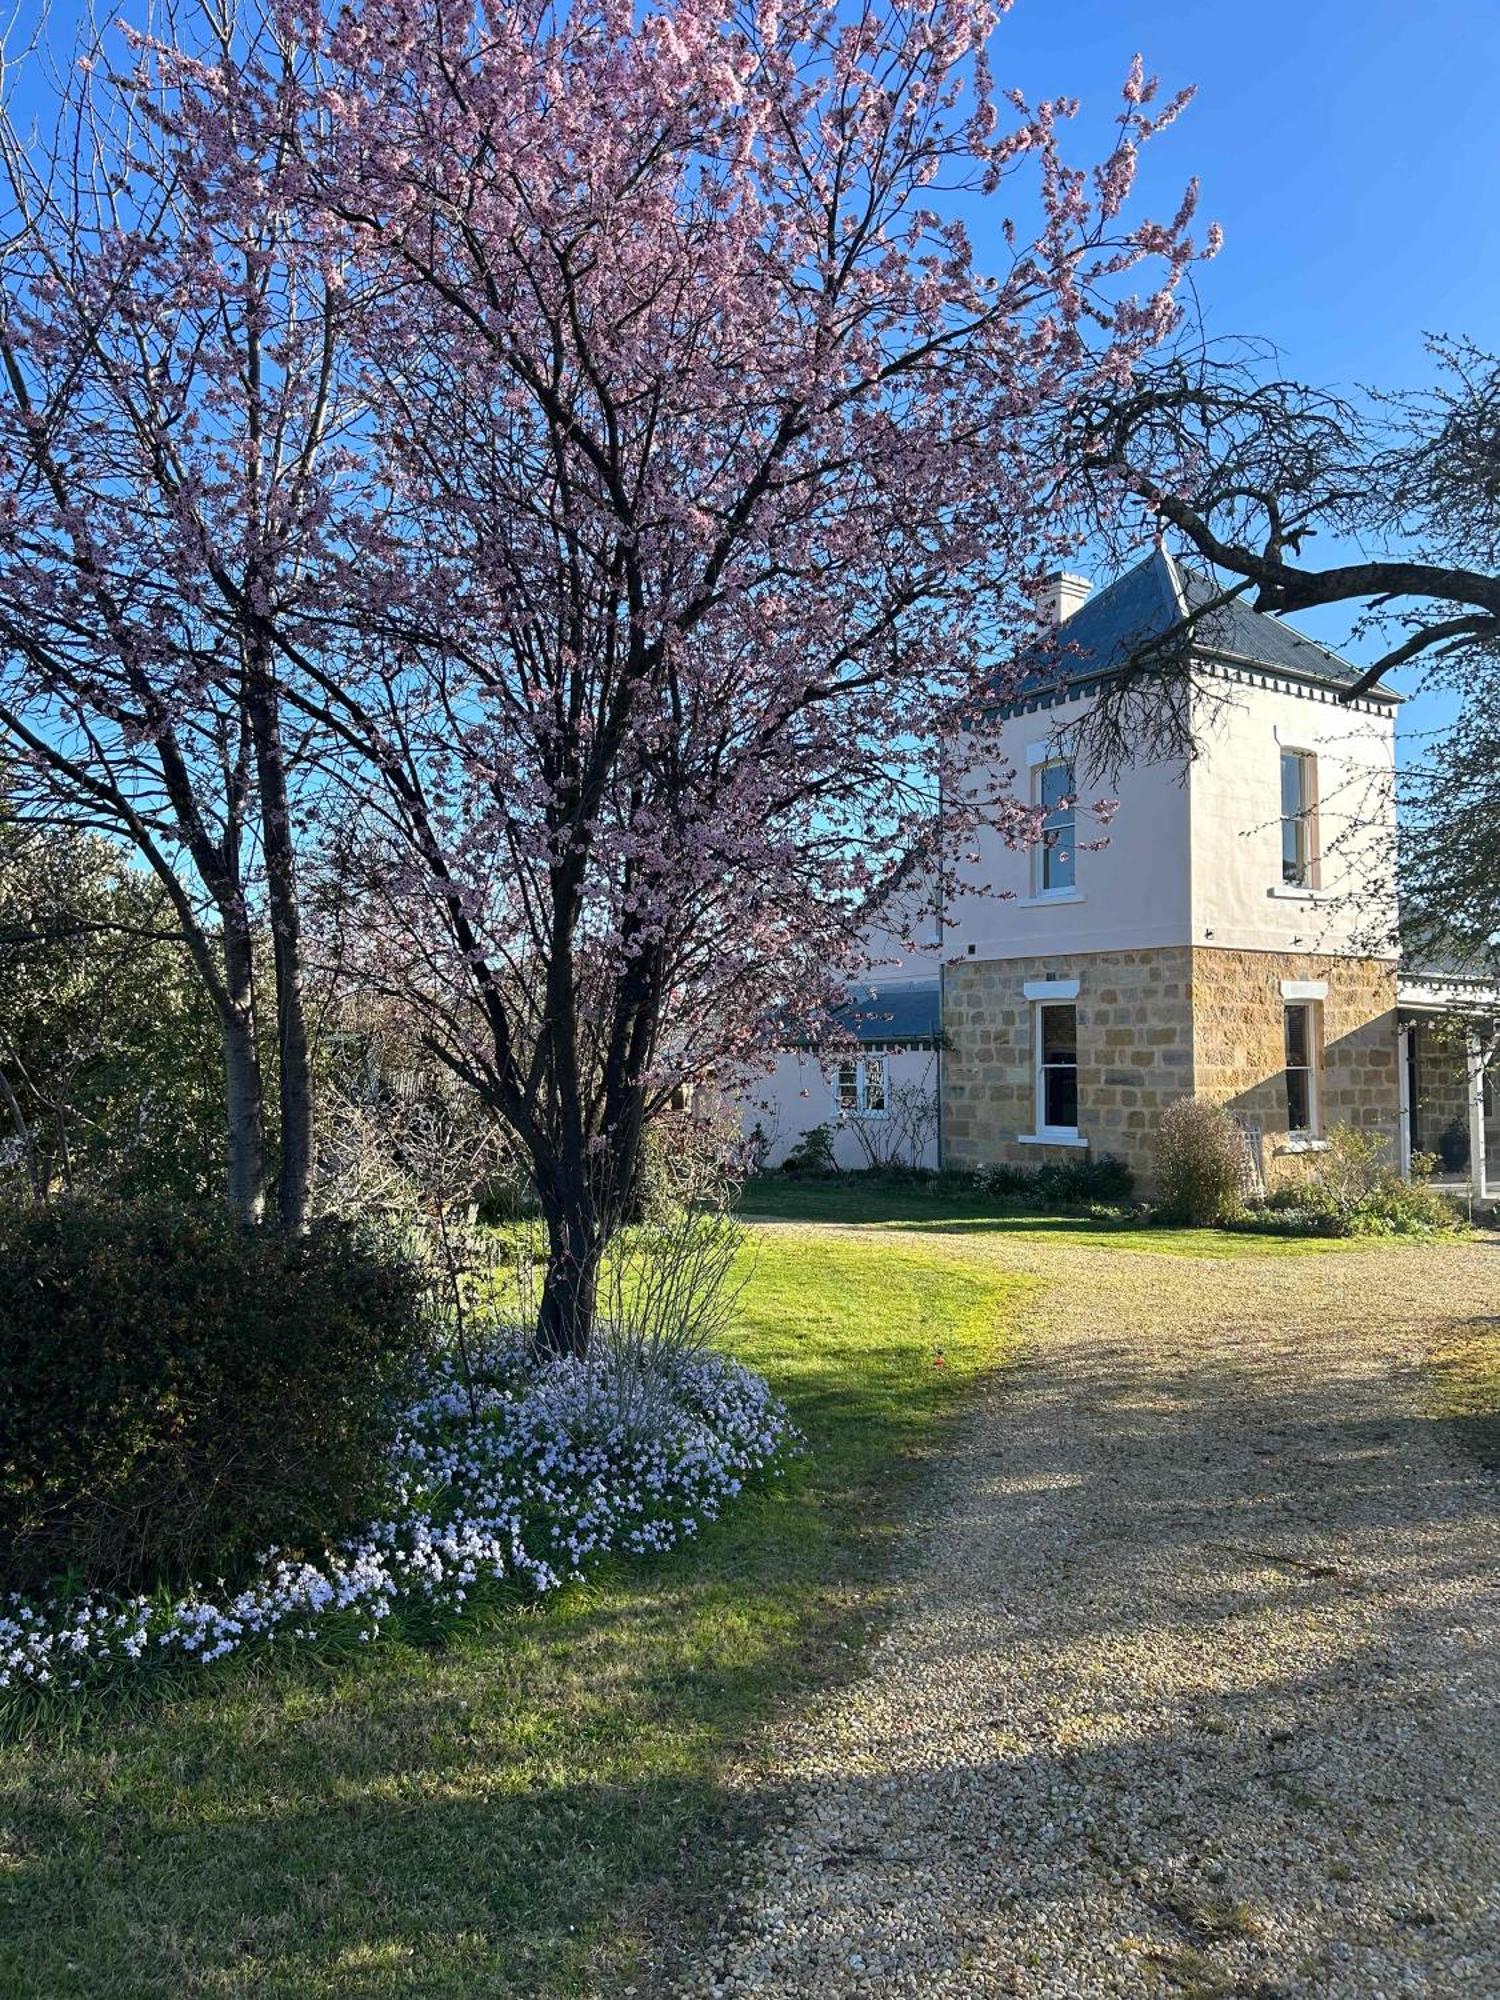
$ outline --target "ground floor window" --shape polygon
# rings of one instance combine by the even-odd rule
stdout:
[[[1037,1004],[1036,1052],[1036,1119],[1038,1133],[1076,1134],[1078,1119],[1077,1009],[1073,1004],[1046,1002]]]
[[[884,1055],[861,1055],[841,1060],[836,1073],[834,1093],[836,1108],[843,1116],[884,1117],[887,1109],[887,1067]]]
[[[1289,1133],[1311,1135],[1316,1130],[1316,1098],[1314,1052],[1314,1002],[1293,1002],[1285,1006],[1285,1082]]]

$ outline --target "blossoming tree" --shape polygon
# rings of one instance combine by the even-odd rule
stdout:
[[[363,973],[417,1010],[430,1046],[500,1117],[529,1163],[549,1240],[538,1339],[564,1353],[588,1346],[602,1250],[625,1210],[649,1120],[685,1087],[731,1080],[856,960],[863,907],[888,868],[922,842],[962,845],[982,811],[1024,835],[1029,813],[998,786],[954,785],[937,821],[938,771],[981,687],[1000,692],[1040,567],[1064,551],[1072,485],[1059,419],[1082,390],[1117,381],[1177,323],[1176,286],[1193,256],[1193,190],[1164,222],[1127,218],[1139,147],[1178,112],[1134,66],[1109,157],[1089,171],[1063,157],[1068,101],[998,100],[989,67],[998,10],[981,0],[842,7],[815,0],[677,0],[648,13],[617,0],[480,7],[375,0],[326,18],[314,5],[278,8],[266,43],[206,48],[175,32],[141,45],[140,72],[195,199],[216,215],[284,219],[339,303],[340,342],[369,411],[321,502],[328,516],[313,587],[265,615],[286,699],[323,746],[328,784],[354,781]]]

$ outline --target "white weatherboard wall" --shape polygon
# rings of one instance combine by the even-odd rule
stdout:
[[[977,861],[966,866],[948,906],[955,921],[947,936],[947,957],[983,959],[1144,948],[1190,941],[1189,810],[1180,763],[1127,767],[1112,784],[1083,768],[1074,773],[1079,792],[1075,891],[1047,899],[1033,896],[1034,851],[1027,845],[1014,850],[993,830],[980,834]],[[1062,732],[1083,713],[1086,703],[1072,702],[1004,718],[995,735],[997,761],[1015,769],[1015,796],[1030,801],[1031,767],[1038,757],[1054,754]],[[1113,819],[1106,825],[1089,809],[1101,799],[1119,802]],[[962,881],[982,885],[979,893],[963,893]]]
[[[1239,950],[1300,951],[1334,955],[1393,956],[1394,716],[1390,709],[1372,713],[1314,693],[1214,678],[1199,697],[1197,728],[1200,752],[1190,772],[1192,942]],[[1281,879],[1280,756],[1283,749],[1309,752],[1317,758],[1319,887],[1311,893],[1284,888]]]
[[[840,1168],[857,1169],[870,1164],[849,1117],[841,1114],[835,1102],[833,1081],[838,1059],[790,1049],[780,1055],[770,1076],[756,1078],[748,1085],[741,1102],[741,1127],[748,1137],[758,1123],[768,1141],[767,1166],[774,1170],[806,1132],[823,1123],[834,1127],[834,1158]],[[888,1096],[904,1085],[918,1085],[935,1099],[938,1083],[938,1055],[933,1049],[894,1050],[886,1055]],[[932,1133],[921,1156],[911,1163],[932,1168],[938,1165],[936,1134]]]

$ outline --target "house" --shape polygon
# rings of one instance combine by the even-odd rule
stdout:
[[[1226,1105],[1245,1129],[1255,1172],[1266,1185],[1305,1168],[1336,1124],[1382,1136],[1400,1161],[1443,1140],[1484,1191],[1484,1063],[1489,1017],[1500,996],[1481,982],[1402,971],[1395,892],[1395,692],[1381,685],[1352,696],[1357,669],[1278,619],[1255,611],[1159,547],[1103,590],[1067,573],[1050,579],[1041,602],[1044,630],[1023,680],[981,718],[987,759],[1014,772],[1043,817],[1044,841],[1018,848],[988,834],[970,877],[942,887],[943,929],[912,954],[873,939],[871,985],[850,995],[851,1048],[825,1066],[809,1051],[787,1051],[768,1087],[777,1112],[771,1164],[812,1124],[836,1123],[840,1164],[866,1163],[869,1128],[890,1119],[897,1079],[929,1074],[934,1103],[925,1160],[959,1168],[1117,1154],[1150,1185],[1156,1122],[1173,1099],[1193,1095]],[[1190,646],[1186,718],[1192,753],[1173,745],[1109,774],[1093,769],[1086,723],[1129,661]],[[1117,801],[1107,826],[1090,801]]]
[[[832,1024],[841,1042],[832,1054],[797,1045],[782,1050],[770,1075],[751,1088],[744,1112],[744,1128],[756,1153],[767,1165],[778,1166],[811,1128],[828,1125],[835,1164],[844,1170],[899,1163],[935,1168],[941,1162],[941,988],[935,943],[930,962],[857,984]]]

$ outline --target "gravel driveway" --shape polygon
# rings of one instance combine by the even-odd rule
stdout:
[[[955,1437],[918,1539],[902,1612],[859,1681],[781,1737],[768,1780],[794,1803],[751,1866],[744,1899],[686,1994],[779,1995],[1272,1995],[1500,1997],[1500,1489],[1419,1406],[1413,1363],[1457,1323],[1500,1313],[1500,1244],[1213,1260],[997,1240],[983,1254],[1050,1279],[1027,1351]]]

